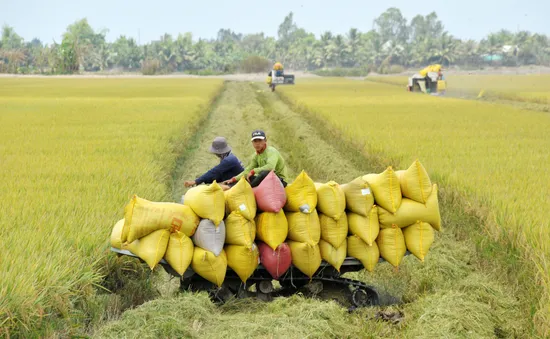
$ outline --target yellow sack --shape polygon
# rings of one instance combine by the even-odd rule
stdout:
[[[225,198],[226,207],[228,214],[235,211],[239,211],[246,219],[250,220],[254,220],[256,213],[257,209],[255,197],[252,188],[247,180],[243,176],[235,186],[224,192]]]
[[[320,250],[322,259],[329,263],[332,266],[340,273],[340,268],[346,258],[347,254],[347,243],[345,240],[337,249],[329,243],[323,240],[320,240],[319,245]]]
[[[270,76],[269,75],[266,79],[266,83],[269,85],[271,85],[272,81],[272,77]]]
[[[321,238],[336,248],[340,247],[345,240],[348,234],[348,219],[346,213],[344,211],[337,221],[329,217],[319,213],[319,219],[321,231]]]
[[[118,221],[114,226],[110,237],[110,242],[111,246],[118,249],[122,249],[126,247],[122,240],[122,232],[124,224],[124,218]]]
[[[299,212],[289,212],[285,213],[288,224],[288,238],[295,241],[307,243],[314,245],[318,244],[321,232],[319,218],[315,208],[311,213],[307,214]]]
[[[403,229],[406,247],[409,251],[423,262],[425,257],[434,241],[434,237],[435,237],[433,228],[428,223],[422,222],[418,222]]]
[[[151,269],[155,267],[165,255],[170,235],[170,230],[161,229],[153,232],[141,238],[134,241],[127,246],[128,250],[136,255],[146,262]]]
[[[320,252],[319,245],[312,245],[307,243],[303,243],[294,241],[288,241],[289,246],[291,250],[292,264],[298,268],[302,272],[311,278],[319,268],[322,260]]]
[[[244,246],[250,249],[254,244],[256,233],[256,226],[254,220],[251,221],[247,219],[239,212],[235,211],[230,214],[224,221],[226,229],[225,238],[225,243],[232,245],[239,245]]]
[[[379,174],[370,174],[363,176],[363,180],[367,181],[373,192],[375,203],[385,209],[393,213],[395,213],[400,206],[402,197],[399,180],[391,166],[383,172]]]
[[[370,246],[374,243],[379,233],[380,228],[378,218],[378,210],[377,206],[373,206],[370,212],[368,218],[348,211],[348,223],[349,233],[353,234],[358,236]]]
[[[303,170],[292,183],[288,184],[285,190],[287,196],[287,200],[284,209],[289,212],[297,212],[310,213],[316,208],[317,202],[317,192],[313,181]]]
[[[420,162],[417,159],[407,170],[395,171],[398,176],[403,197],[425,204],[432,191],[432,183],[426,170]]]
[[[375,241],[372,246],[367,245],[362,239],[355,235],[350,235],[347,240],[347,251],[348,255],[357,259],[358,259],[369,272],[373,272],[375,267],[379,261],[380,257],[379,247]]]
[[[426,67],[419,72],[420,75],[424,77],[430,72],[433,72],[438,73],[441,69],[441,65],[439,64],[434,64]]]
[[[367,181],[362,178],[364,177],[359,177],[346,184],[341,186],[343,191],[345,195],[346,203],[346,208],[352,212],[366,217],[374,204],[374,197],[370,187]]]
[[[255,222],[256,224],[256,238],[262,241],[274,250],[276,250],[278,246],[284,242],[288,234],[288,223],[284,211],[281,209],[278,213],[270,212],[264,212],[256,216]]]
[[[164,257],[166,261],[178,274],[183,275],[184,273],[191,264],[194,252],[194,246],[192,240],[182,232],[177,231],[174,233],[170,233],[169,239],[166,251]]]
[[[324,184],[320,183],[315,183],[316,188],[317,192],[317,210],[321,213],[330,217],[336,220],[340,217],[345,210],[346,206],[346,198],[344,192],[338,183],[330,181]]]
[[[167,229],[173,231],[181,230],[187,235],[192,233],[197,227],[199,222],[199,218],[190,208],[178,203],[166,202],[153,202],[134,195],[131,200],[125,207],[125,221],[122,234],[122,241],[130,243],[137,239],[141,238],[159,229]]]
[[[377,244],[379,248],[380,254],[385,260],[395,267],[398,267],[406,252],[406,248],[404,236],[402,231],[399,227],[395,226],[391,228],[381,229],[379,235],[377,239]]]
[[[252,248],[247,248],[243,246],[235,245],[228,245],[224,247],[227,257],[227,265],[236,272],[240,278],[244,283],[252,275],[259,264],[259,253],[258,249],[255,244]]]
[[[426,204],[419,203],[410,199],[403,198],[401,206],[397,212],[393,214],[381,208],[378,209],[379,222],[382,228],[388,228],[394,225],[402,228],[413,224],[420,220],[421,221],[428,223],[435,229],[439,231],[441,227],[441,220],[438,201],[438,189],[437,184],[433,184],[433,189],[431,194],[428,198]]]
[[[184,204],[191,207],[191,208],[201,219],[210,219],[216,227],[222,221],[225,215],[225,197],[222,189],[215,181],[210,185],[202,184],[192,188],[187,191],[184,197]]]
[[[192,266],[193,271],[205,279],[220,287],[222,285],[226,275],[227,267],[227,257],[224,249],[219,256],[215,256],[212,252],[203,249],[199,247],[195,247],[191,266]]]
[[[279,62],[278,62],[274,64],[273,69],[276,70],[283,70],[283,65]]]

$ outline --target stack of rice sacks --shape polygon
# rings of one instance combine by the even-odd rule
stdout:
[[[152,270],[163,258],[181,276],[190,265],[193,258],[194,248],[191,238],[199,226],[200,218],[189,206],[167,202],[152,202],[134,195],[124,210],[124,218],[120,220],[114,225],[110,238],[111,246],[121,249],[128,250],[143,259]]]
[[[339,271],[341,266],[347,255],[347,247],[348,221],[346,213],[346,201],[345,194],[340,185],[332,180],[326,183],[315,183],[317,194],[317,207],[319,218],[321,239],[319,243],[320,252],[323,259]]]
[[[305,274],[311,278],[320,266],[322,260],[319,245],[321,229],[317,209],[317,193],[315,183],[303,170],[292,183],[288,184],[285,189],[287,197],[287,201],[284,207],[286,218],[288,222],[288,243],[290,247],[292,259],[292,264]]]
[[[342,186],[346,199],[346,211],[349,231],[349,235],[347,241],[347,251],[348,255],[361,261],[363,265],[367,270],[372,272],[380,257],[379,249],[376,242],[379,232],[379,227],[377,207],[374,203],[374,195],[367,181],[363,177],[359,177]]]
[[[283,208],[287,202],[287,197],[285,189],[277,176],[272,170],[258,186],[253,188],[254,195],[258,206],[258,213],[256,217],[256,236],[260,254],[260,261],[273,278],[277,280],[290,268],[291,262],[291,253],[289,245],[286,241],[288,234],[288,223]]]
[[[164,202],[152,202],[135,195],[125,208],[124,218],[115,223],[111,236],[111,245],[116,248],[127,249],[141,258],[153,269],[163,258],[182,276],[190,265],[197,274],[219,286],[223,283],[228,265],[245,283],[261,262],[274,279],[278,279],[287,272],[291,264],[309,277],[314,275],[323,260],[339,270],[347,255],[359,259],[367,270],[372,272],[381,257],[397,268],[408,250],[423,262],[434,240],[434,229],[439,231],[441,227],[436,184],[432,183],[423,165],[417,160],[407,170],[395,171],[390,166],[383,173],[363,175],[342,186],[335,182],[316,183],[303,171],[285,189],[273,171],[254,189],[243,177],[233,188],[224,192],[216,182],[191,188],[184,196],[184,204]]]
[[[348,238],[348,255],[359,259],[369,271],[373,270],[380,256],[395,267],[399,266],[407,250],[423,261],[434,240],[434,229],[439,231],[441,226],[436,184],[432,184],[427,172],[417,159],[407,170],[395,171],[390,166],[382,173],[364,175],[343,186],[346,196],[349,230],[351,234]]]
[[[434,240],[435,230],[441,231],[441,219],[439,209],[437,184],[432,183],[426,170],[417,159],[408,169],[394,172],[391,167],[379,175],[385,175],[387,184],[392,181],[398,180],[399,186],[392,185],[392,202],[386,199],[384,207],[379,203],[378,216],[381,229],[377,242],[380,248],[382,257],[393,265],[397,267],[407,250],[423,262]],[[375,198],[377,202],[377,191],[374,187],[380,183],[380,179],[374,179],[372,184],[369,180],[373,180],[372,175],[368,175],[366,179],[373,188]],[[386,197],[390,190],[386,188]]]
[[[244,282],[253,274],[259,263],[259,250],[255,243],[256,231],[255,219],[257,208],[254,193],[248,181],[244,177],[234,186],[225,192],[225,211],[226,215],[225,222],[226,231],[225,244],[225,250],[227,257],[227,265],[236,272],[240,279]]]

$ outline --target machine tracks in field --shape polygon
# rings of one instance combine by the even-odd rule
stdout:
[[[234,154],[246,165],[253,153],[250,141],[250,132],[255,129],[264,129],[268,137],[268,143],[279,149],[288,165],[290,179],[294,177],[304,170],[316,181],[323,182],[334,180],[338,182],[347,182],[363,174],[373,172],[380,169],[362,155],[356,148],[349,146],[344,142],[335,142],[337,139],[331,130],[321,125],[310,117],[294,110],[277,95],[259,84],[228,81],[208,112],[205,118],[200,121],[193,135],[189,140],[184,151],[180,156],[172,174],[172,187],[171,198],[175,201],[179,201],[185,192],[184,181],[194,179],[218,163],[218,159],[209,153],[208,149],[215,136],[225,136],[233,149]]]

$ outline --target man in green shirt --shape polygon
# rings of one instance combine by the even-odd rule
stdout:
[[[248,166],[247,165],[242,173],[223,183],[226,184],[232,184],[238,181],[241,177],[246,176],[252,187],[258,186],[263,179],[273,170],[285,188],[287,184],[287,175],[285,162],[278,150],[272,146],[267,146],[267,139],[264,131],[260,130],[256,130],[252,132],[251,141],[256,152],[253,156]]]

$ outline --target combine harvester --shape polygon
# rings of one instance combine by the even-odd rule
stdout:
[[[343,185],[334,182],[316,183],[303,172],[284,188],[273,171],[256,187],[252,188],[243,177],[236,185],[224,191],[216,182],[191,188],[184,195],[182,203],[154,202],[134,196],[124,209],[124,217],[115,224],[111,233],[111,251],[119,255],[135,257],[144,262],[153,270],[159,263],[167,273],[180,278],[180,290],[207,291],[214,302],[223,303],[233,298],[255,297],[267,301],[301,292],[306,296],[337,301],[349,309],[399,303],[398,299],[378,291],[375,287],[360,281],[342,277],[344,273],[366,270],[372,273],[378,263],[387,262],[397,269],[405,256],[412,254],[423,262],[434,240],[435,232],[441,229],[437,185],[432,183],[424,167],[416,160],[407,170],[395,171],[389,166],[383,173],[363,175]]]
[[[444,95],[446,91],[446,82],[443,75],[442,70],[443,70],[442,66],[438,64],[433,64],[435,65],[430,65],[423,69],[418,73],[409,78],[407,88],[409,92],[420,92],[429,94],[434,95]]]
[[[372,286],[356,280],[341,277],[344,273],[361,271],[365,268],[360,261],[352,257],[346,257],[339,272],[324,260],[317,272],[310,278],[303,273],[293,265],[282,276],[277,279],[280,287],[274,288],[273,281],[274,279],[261,263],[244,284],[236,272],[228,267],[225,278],[221,288],[200,276],[189,267],[181,277],[163,258],[159,263],[165,270],[169,274],[180,279],[180,289],[197,292],[202,291],[208,292],[212,301],[218,303],[223,303],[234,297],[239,298],[255,297],[261,300],[270,301],[277,297],[284,297],[300,292],[309,297],[317,297],[330,300],[335,299],[344,306],[351,308],[396,304],[398,300],[389,295],[381,294]],[[111,251],[115,252],[119,255],[126,255],[138,258],[143,262],[139,257],[128,250],[123,250],[111,247]],[[378,262],[384,262],[384,258],[380,258]],[[407,251],[406,256],[411,253]]]
[[[269,73],[266,82],[271,89],[273,93],[277,85],[295,85],[295,79],[294,75],[290,74],[284,74],[284,69],[281,63],[278,62],[274,64],[273,69]]]

